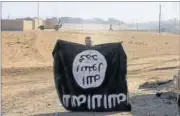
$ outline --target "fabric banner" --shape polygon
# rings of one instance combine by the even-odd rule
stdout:
[[[103,44],[92,46],[88,46],[71,42],[64,41],[58,40],[56,44],[52,53],[54,60],[53,66],[54,74],[55,85],[57,90],[58,96],[64,108],[71,111],[94,111],[98,112],[119,111],[131,111],[131,106],[128,99],[128,91],[126,78],[127,70],[127,58],[124,50],[121,43],[113,43]]]

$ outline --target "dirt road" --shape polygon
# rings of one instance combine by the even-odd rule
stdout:
[[[56,106],[59,102],[56,91],[54,85],[53,74],[50,69],[44,70],[46,69],[40,70],[35,70],[28,73],[19,75],[11,73],[11,75],[7,75],[2,77],[3,108],[4,116],[22,116],[33,115],[42,116],[46,114],[50,115],[56,112],[61,112],[66,111],[61,107]],[[130,93],[130,99],[132,106],[132,113],[123,113],[125,115],[130,115],[143,116],[146,114],[153,113],[157,116],[160,116],[159,113],[164,116],[164,114],[169,114],[169,116],[174,116],[177,111],[175,102],[168,104],[164,103],[163,99],[156,98],[152,90],[147,90],[145,91],[138,89],[140,84],[144,83],[145,81],[156,80],[170,77],[178,68],[160,69],[154,69],[154,68],[158,66],[154,64],[153,61],[146,63],[139,64],[136,59],[129,64],[128,79],[128,85]],[[160,59],[155,61],[164,66],[171,63],[173,67],[177,63],[177,59],[173,60],[171,58],[162,60],[164,57],[158,58]],[[115,113],[111,114],[107,113],[106,115],[122,115],[122,113]],[[75,115],[70,113],[61,113],[60,116],[65,115]],[[138,65],[135,70],[132,66]],[[95,115],[104,115],[99,113]],[[147,59],[143,61],[151,60],[146,58]],[[92,115],[91,113],[87,115]],[[77,114],[78,116],[81,114]],[[137,60],[143,60],[142,59]],[[149,70],[153,69],[155,70]]]
[[[57,112],[61,112],[59,116],[74,115],[76,114],[64,112],[65,110],[61,107],[56,106],[59,102],[54,85],[53,75],[51,65],[52,67],[52,59],[51,52],[57,39],[69,40],[74,42],[83,43],[83,38],[88,35],[89,35],[93,38],[94,44],[123,41],[123,45],[128,57],[128,73],[127,77],[128,81],[128,86],[130,97],[130,101],[132,105],[132,112],[128,113],[76,113],[77,116],[94,115],[111,115],[115,116],[126,115],[145,116],[149,114],[156,116],[163,116],[167,114],[169,116],[175,116],[178,110],[174,101],[167,101],[162,98],[156,98],[153,90],[143,89],[139,89],[139,85],[147,81],[165,79],[170,77],[179,69],[179,36],[170,34],[145,33],[127,32],[111,32],[113,33],[105,32],[98,33],[62,32],[48,32],[42,31],[33,33],[31,32],[6,32],[2,33],[2,78],[2,107],[4,116],[25,116],[30,115],[41,116],[48,115],[52,116]]]

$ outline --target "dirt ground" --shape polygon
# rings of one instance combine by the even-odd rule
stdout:
[[[174,73],[176,73],[179,68],[179,55],[180,51],[179,47],[180,41],[179,35],[167,34],[162,34],[146,32],[86,32],[64,31],[60,31],[56,32],[52,31],[27,31],[23,32],[2,32],[2,108],[4,116],[45,116],[43,115],[52,116],[59,112],[60,116],[72,115],[83,116],[87,115],[91,116],[98,115],[106,115],[119,116],[123,115],[128,116],[166,116],[164,115],[175,116],[178,112],[177,105],[175,102],[171,101],[167,103],[164,99],[155,97],[155,94],[154,90],[144,89],[139,89],[139,85],[147,81],[166,79],[171,78]],[[128,75],[127,75],[130,100],[132,107],[132,112],[124,113],[113,112],[111,113],[74,113],[68,112],[62,107],[56,107],[59,102],[54,84],[52,69],[52,51],[57,39],[60,39],[84,44],[84,36],[92,36],[94,46],[95,44],[123,41],[123,46],[128,57]]]

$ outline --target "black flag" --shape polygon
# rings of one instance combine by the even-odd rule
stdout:
[[[71,111],[94,111],[98,112],[117,111],[131,111],[131,106],[128,99],[128,91],[126,78],[127,68],[127,58],[121,43],[113,43],[103,44],[92,46],[87,46],[75,43],[59,40],[58,40],[53,51],[54,62],[53,66],[54,74],[54,78],[57,91],[59,98],[64,108]]]

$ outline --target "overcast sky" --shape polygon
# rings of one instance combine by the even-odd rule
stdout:
[[[129,23],[139,22],[158,21],[159,5],[160,3],[162,6],[162,19],[165,20],[169,19],[174,18],[180,19],[180,6],[179,8],[180,3],[178,2],[39,2],[39,13],[40,17],[44,18],[56,16],[55,17],[69,16],[70,17],[80,17],[85,19],[92,18],[96,17],[101,18],[106,20],[108,18],[115,18],[123,21]],[[31,17],[36,17],[37,15],[37,2],[3,2],[2,5],[2,18],[6,18],[9,16],[10,18]]]

